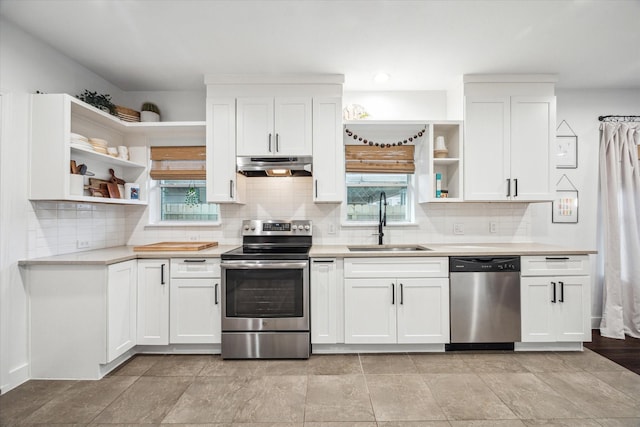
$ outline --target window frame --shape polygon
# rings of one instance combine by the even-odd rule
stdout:
[[[160,180],[155,180],[151,178],[149,180],[149,204],[148,202],[149,213],[148,217],[149,221],[147,226],[152,227],[203,227],[220,226],[222,223],[222,211],[220,203],[211,203],[204,201],[203,203],[218,205],[218,219],[214,221],[205,221],[201,220],[195,221],[173,220],[162,220],[162,206],[161,208],[162,196],[161,194],[163,186]],[[184,180],[186,187],[194,180]],[[206,181],[204,185],[198,187],[206,189]],[[176,181],[180,180],[172,180]]]

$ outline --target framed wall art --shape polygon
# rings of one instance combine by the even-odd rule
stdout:
[[[561,169],[575,169],[578,165],[577,160],[578,162],[577,135],[568,135],[566,136],[556,136],[556,168]]]
[[[553,202],[552,213],[552,223],[578,223],[578,190],[556,190],[556,197]]]

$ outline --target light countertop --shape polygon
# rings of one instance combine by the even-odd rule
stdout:
[[[458,243],[454,244],[414,244],[431,250],[413,251],[350,251],[347,245],[313,245],[309,256],[313,258],[330,257],[414,257],[494,255],[584,255],[597,253],[596,251],[536,243]],[[107,265],[135,259],[182,258],[219,258],[221,254],[235,248],[240,245],[223,245],[198,251],[171,251],[141,252],[133,251],[133,246],[123,246],[45,257],[23,260],[19,262],[19,266],[50,265]],[[404,244],[401,246],[411,246],[411,244]]]
[[[514,255],[583,255],[596,253],[597,251],[528,242],[530,243],[466,243],[444,244],[417,244],[413,245],[430,249],[417,251],[352,251],[347,248],[351,246],[361,246],[359,245],[315,245],[311,248],[310,257],[407,257],[464,256]],[[410,244],[402,244],[401,246],[413,246]],[[397,245],[388,245],[392,247]]]

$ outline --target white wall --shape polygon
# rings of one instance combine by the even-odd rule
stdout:
[[[597,232],[598,228],[597,211],[598,207],[599,151],[599,125],[598,116],[611,114],[628,115],[637,115],[640,110],[640,90],[593,90],[586,89],[556,90],[557,102],[557,122],[559,126],[564,119],[578,136],[578,169],[556,169],[556,183],[565,173],[579,191],[579,222],[575,224],[555,224],[551,222],[551,204],[534,204],[529,208],[533,223],[532,233],[535,239],[541,242],[564,245],[571,241],[571,246],[593,250],[598,250]],[[599,274],[594,274],[595,278],[592,289],[592,326],[597,327],[602,313],[602,279]],[[594,271],[598,261],[598,257],[592,256]]]
[[[390,91],[368,92],[343,92],[343,106],[354,104],[363,106],[369,115],[368,120],[447,120],[447,93],[444,89],[440,91]]]
[[[33,223],[34,216],[46,223],[50,218],[38,217],[27,197],[29,114],[29,95],[37,90],[49,93],[63,92],[73,94],[81,93],[85,89],[111,94],[115,102],[122,100],[122,91],[43,43],[31,37],[3,18],[0,22],[0,91],[3,95],[2,136],[0,143],[0,228],[2,235],[0,242],[0,342],[0,385],[2,392],[17,386],[28,378],[27,299],[23,278],[16,261],[28,257],[33,239],[38,239],[38,225]]]

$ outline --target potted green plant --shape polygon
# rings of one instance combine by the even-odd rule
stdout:
[[[160,121],[160,112],[157,106],[153,103],[149,102],[146,102],[142,104],[141,110],[141,114],[140,118],[142,122],[156,122]]]
[[[111,96],[108,94],[98,94],[97,92],[93,92],[86,90],[81,94],[76,96],[78,99],[112,115],[117,116],[116,106],[111,100]]]

